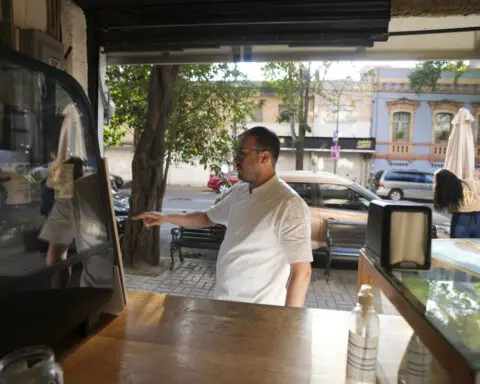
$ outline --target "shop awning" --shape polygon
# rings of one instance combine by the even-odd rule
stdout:
[[[471,59],[480,58],[480,38],[475,29],[480,27],[480,15],[463,16],[480,12],[480,2],[460,0],[454,4],[449,0],[371,0],[367,1],[335,0],[308,1],[296,0],[204,0],[75,0],[86,12],[95,27],[97,39],[107,55],[109,63],[184,63],[199,62],[244,61],[354,59]],[[439,30],[462,28],[459,33],[439,33]],[[430,31],[428,35],[420,34],[426,30]],[[404,32],[418,32],[413,35]]]
[[[336,47],[372,47],[376,41],[386,41],[390,16],[390,0],[353,1],[349,0],[321,0],[311,1],[289,0],[208,0],[204,1],[192,0],[115,0],[75,0],[93,18],[99,42],[105,52],[113,57],[122,57],[126,60],[137,55],[143,58],[147,54],[179,57],[179,53],[192,53],[192,51],[217,50],[221,56],[222,48],[229,47],[232,59],[248,61],[253,59],[253,48],[260,46],[283,46],[287,48]]]

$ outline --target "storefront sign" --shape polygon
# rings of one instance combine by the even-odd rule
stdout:
[[[357,140],[355,149],[367,149],[369,150],[374,149],[374,145],[372,140],[366,139],[360,139],[362,140]]]

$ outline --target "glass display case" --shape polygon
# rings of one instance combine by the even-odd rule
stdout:
[[[377,288],[377,309],[381,314],[391,304],[413,329],[414,337],[418,337],[418,344],[426,346],[426,355],[431,354],[429,368],[430,381],[418,381],[422,382],[479,383],[480,376],[480,240],[470,239],[439,239],[432,241],[432,266],[429,271],[415,272],[411,271],[391,272],[382,269],[375,264],[362,252],[359,262],[358,284],[370,283]]]
[[[49,344],[80,323],[105,303],[111,295],[113,284],[113,251],[111,231],[108,218],[108,191],[90,105],[80,85],[70,76],[62,71],[4,48],[0,48],[0,308],[0,356],[15,348],[34,343]]]

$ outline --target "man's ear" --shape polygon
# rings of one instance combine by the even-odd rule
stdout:
[[[262,152],[260,155],[261,164],[262,163],[266,163],[270,161],[271,161],[271,156],[270,152]]]

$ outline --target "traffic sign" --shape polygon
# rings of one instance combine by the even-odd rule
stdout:
[[[332,146],[331,149],[331,159],[335,161],[339,160],[340,158],[340,146]]]

